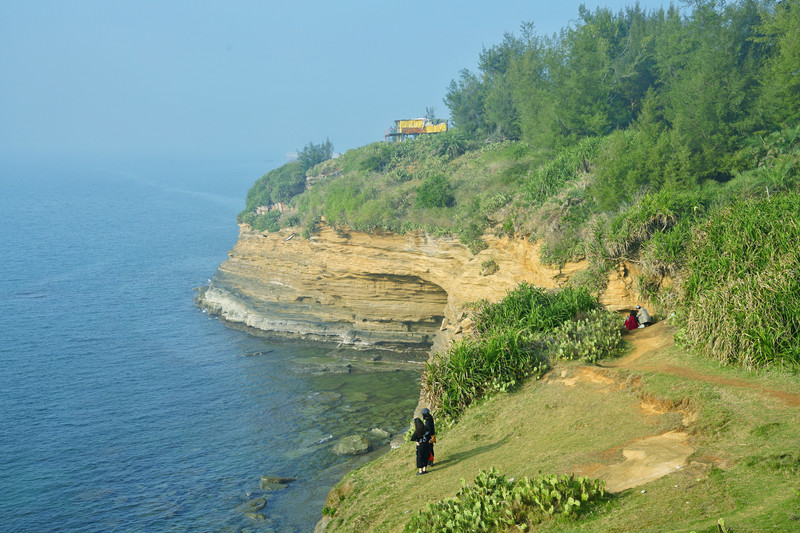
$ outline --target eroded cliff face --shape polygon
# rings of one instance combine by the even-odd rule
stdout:
[[[565,265],[561,270],[540,265],[538,245],[525,240],[484,236],[489,248],[475,255],[454,238],[435,238],[420,231],[401,235],[383,232],[364,233],[323,226],[309,239],[304,239],[290,230],[266,234],[251,231],[247,225],[241,227],[238,241],[216,273],[210,286],[198,295],[198,304],[231,323],[244,325],[274,334],[300,336],[337,341],[346,345],[400,348],[442,348],[470,328],[465,305],[481,299],[497,301],[522,281],[548,288],[558,287],[587,265],[582,263]],[[601,299],[611,309],[630,309],[636,302],[631,288],[633,275],[624,268],[610,274],[608,288]],[[488,275],[484,264],[491,260],[497,265],[496,271]]]

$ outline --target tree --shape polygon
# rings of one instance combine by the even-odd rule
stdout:
[[[328,137],[324,143],[316,144],[310,142],[305,146],[303,150],[298,152],[298,160],[304,172],[316,165],[331,158],[333,154],[333,146]]]
[[[760,100],[763,115],[771,126],[778,125],[783,123],[792,124],[800,121],[800,30],[800,0],[784,0],[777,3],[771,16],[767,16],[765,21],[759,28],[761,35],[754,40],[770,47],[772,51],[761,74],[762,94]]]
[[[436,117],[436,112],[434,107],[426,107],[425,118],[431,123],[435,125],[440,124],[443,120]]]
[[[444,101],[450,110],[453,125],[463,129],[468,135],[473,136],[486,132],[486,127],[484,114],[485,88],[480,79],[467,69],[462,69],[458,81],[452,80],[445,96]]]

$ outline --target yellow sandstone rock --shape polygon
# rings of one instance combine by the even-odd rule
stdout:
[[[454,237],[434,237],[418,231],[401,235],[380,231],[365,233],[323,225],[308,240],[294,235],[296,230],[286,229],[276,233],[259,233],[242,224],[238,241],[218,270],[211,285],[198,298],[200,305],[229,322],[242,324],[268,332],[334,340],[353,346],[427,347],[442,348],[455,337],[469,332],[466,305],[482,299],[497,301],[522,281],[549,289],[563,285],[575,273],[586,267],[585,263],[568,264],[560,269],[540,265],[539,245],[520,238],[483,236],[488,248],[475,255]],[[611,309],[631,308],[637,301],[631,289],[633,276],[626,267],[610,273],[608,288],[600,300]],[[497,270],[487,276],[482,264],[491,259],[497,266]]]

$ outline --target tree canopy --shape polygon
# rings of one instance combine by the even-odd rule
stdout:
[[[501,43],[481,51],[477,72],[465,69],[451,82],[444,100],[449,109],[454,125],[476,139],[510,139],[553,150],[583,139],[629,128],[636,132],[636,141],[659,161],[668,152],[684,158],[678,165],[680,171],[702,178],[727,179],[730,174],[727,158],[751,133],[797,123],[800,92],[800,2],[796,0],[740,0],[732,3],[719,0],[696,0],[684,11],[674,6],[649,12],[636,5],[619,10],[580,8],[576,22],[550,38],[537,35],[531,22],[522,25],[520,36],[506,34]]]

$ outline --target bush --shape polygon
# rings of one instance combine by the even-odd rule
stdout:
[[[392,161],[393,153],[392,147],[390,145],[383,143],[370,145],[371,152],[359,162],[359,169],[366,172],[385,172],[390,166]]]
[[[441,174],[436,174],[426,179],[417,189],[417,199],[416,204],[420,207],[426,208],[443,207],[452,207],[455,203],[455,198],[453,194],[453,189],[446,177]]]
[[[424,140],[430,144],[433,152],[437,155],[451,159],[461,155],[469,150],[474,148],[475,143],[469,139],[465,133],[458,128],[454,128],[442,133],[430,136]]]
[[[684,315],[684,340],[701,351],[726,363],[734,363],[751,369],[768,365],[800,368],[800,239],[800,228],[795,217],[800,210],[800,193],[788,193],[768,198],[746,200],[715,212],[708,221],[697,229],[687,253],[687,275],[680,304]]]
[[[528,284],[522,284],[496,304],[480,303],[474,317],[475,336],[455,342],[444,354],[436,354],[428,364],[422,378],[422,391],[444,418],[455,420],[471,403],[500,391],[506,391],[528,378],[541,376],[547,369],[548,342],[545,334],[549,334],[559,326],[598,306],[597,301],[584,290],[571,288],[551,292]]]
[[[482,262],[481,265],[481,275],[486,276],[491,275],[495,273],[499,270],[499,266],[494,259],[489,259]]]
[[[507,479],[492,467],[488,472],[480,471],[473,484],[468,486],[462,478],[462,488],[453,498],[428,505],[426,509],[413,515],[403,531],[410,533],[459,533],[467,531],[486,532],[501,532],[513,530],[527,530],[529,526],[537,524],[554,515],[561,515],[574,519],[586,511],[590,505],[602,500],[605,494],[604,481],[573,476],[540,475],[533,479],[526,478],[516,481]]]
[[[287,202],[292,198],[305,190],[305,174],[299,162],[289,163],[271,171],[255,182],[248,192],[246,199],[246,208],[238,217],[238,222],[250,223],[245,220],[247,213],[253,213],[258,206],[268,206],[280,202]]]
[[[252,219],[251,226],[253,230],[260,231],[277,232],[280,228],[279,218],[281,214],[278,210],[274,210],[262,215],[257,215]]]
[[[593,363],[602,358],[609,357],[617,354],[623,344],[621,333],[622,320],[618,314],[600,309],[593,309],[580,319],[566,322],[556,328],[550,342],[555,357],[567,360],[582,360],[586,362]]]
[[[608,264],[592,262],[586,269],[579,271],[572,275],[569,281],[569,286],[576,288],[585,290],[594,296],[598,296],[606,289],[608,282]]]

